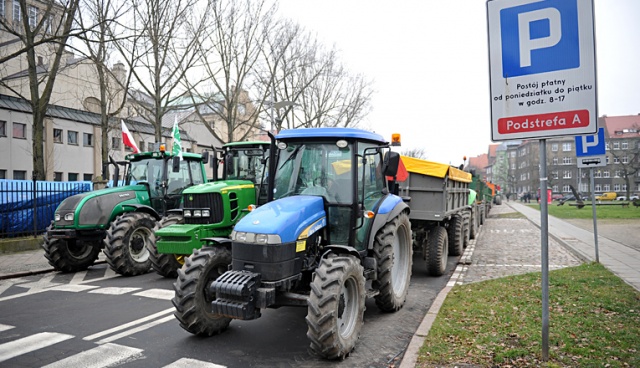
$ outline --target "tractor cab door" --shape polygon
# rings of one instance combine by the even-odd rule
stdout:
[[[376,217],[370,217],[362,216],[365,211],[372,211],[377,212],[377,209],[387,192],[385,178],[383,174],[382,148],[374,144],[360,142],[358,145],[358,153],[356,157],[358,161],[357,184],[357,198],[358,210],[355,214],[359,217],[355,219],[355,238],[352,245],[358,250],[364,250],[367,246],[369,237],[376,234],[369,234],[373,222]]]
[[[187,187],[204,183],[205,181],[201,167],[200,161],[183,159],[179,162],[178,171],[173,171],[170,159],[166,168],[167,172],[167,190],[164,199],[166,202],[166,207],[168,210],[178,208],[180,205],[182,197],[182,191]]]

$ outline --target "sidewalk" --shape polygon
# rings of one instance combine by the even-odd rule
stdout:
[[[439,294],[417,330],[408,347],[399,366],[401,368],[411,368],[415,367],[419,351],[449,291],[457,284],[463,284],[531,272],[541,272],[541,216],[540,212],[516,201],[504,202],[498,206],[494,205],[480,232],[478,238],[472,241],[461,258],[448,284]],[[608,237],[598,236],[600,263],[634,288],[640,291],[640,237],[626,235],[640,232],[640,221],[634,221],[624,234],[616,235],[616,230],[606,229],[606,225],[598,224],[598,235],[605,233]],[[553,217],[548,217],[549,237],[548,242],[549,258],[549,270],[575,266],[585,262],[595,261],[595,253],[593,225],[586,226],[590,231]]]

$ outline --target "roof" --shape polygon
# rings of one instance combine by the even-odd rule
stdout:
[[[496,153],[498,148],[501,144],[491,144],[490,146],[489,144],[489,149],[488,153],[489,157],[496,157]]]
[[[604,122],[605,130],[608,138],[618,139],[621,138],[636,138],[640,137],[640,115],[630,115],[628,116],[618,116],[612,117],[604,116],[601,118]]]
[[[478,156],[469,158],[469,167],[473,167],[479,169],[483,169],[489,165],[488,155],[487,154],[483,154]]]
[[[56,118],[93,125],[101,125],[101,115],[95,113],[49,104],[46,115],[52,118]],[[32,114],[31,104],[26,100],[17,97],[0,94],[0,109]],[[155,129],[151,124],[131,119],[123,119],[130,131],[135,132],[153,135],[155,134]],[[163,137],[171,138],[172,134],[171,127],[163,127],[162,132]],[[180,131],[181,140],[186,141],[194,141],[184,130]],[[112,118],[114,122],[119,121],[121,118]]]
[[[322,128],[302,128],[286,130],[281,131],[275,138],[279,140],[283,139],[302,138],[351,138],[371,140],[381,143],[386,143],[386,140],[379,134],[359,129],[353,128],[320,127]]]

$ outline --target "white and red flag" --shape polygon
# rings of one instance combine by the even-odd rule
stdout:
[[[124,120],[121,120],[122,128],[122,137],[124,145],[130,147],[133,151],[135,153],[139,153],[140,151],[138,148],[132,135],[125,124]]]

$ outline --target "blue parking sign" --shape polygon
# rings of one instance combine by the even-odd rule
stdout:
[[[606,144],[605,139],[604,128],[599,128],[599,129],[596,135],[583,135],[575,137],[576,145],[576,157],[589,156],[604,155],[606,152]]]

